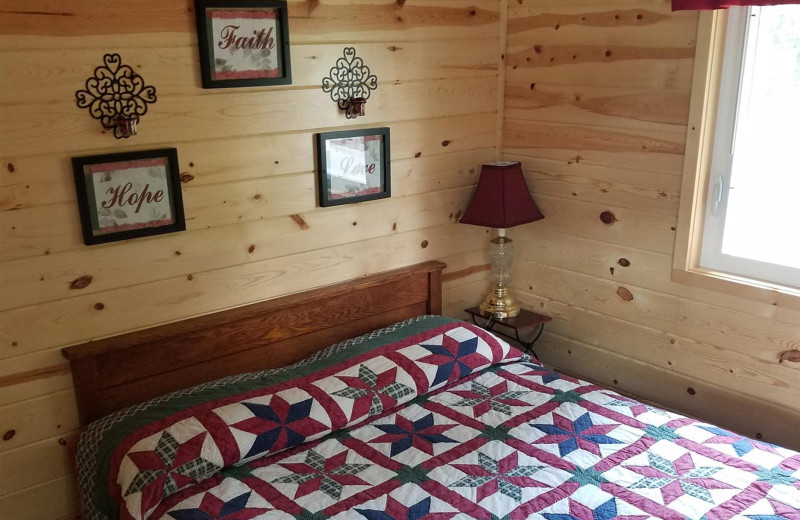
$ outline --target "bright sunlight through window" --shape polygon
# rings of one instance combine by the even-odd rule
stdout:
[[[759,8],[732,8],[729,17],[718,110],[706,216],[700,265],[712,269],[800,288],[800,162],[797,158],[800,147],[800,4]]]

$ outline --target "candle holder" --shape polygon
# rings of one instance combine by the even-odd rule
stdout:
[[[363,62],[362,58],[356,56],[356,50],[350,46],[343,49],[343,57],[338,59],[335,66],[331,68],[328,77],[323,78],[322,83],[323,91],[330,94],[332,100],[337,103],[339,109],[345,111],[346,118],[353,119],[365,115],[365,105],[372,91],[377,89],[377,78]]]
[[[85,90],[76,90],[76,101],[79,108],[87,108],[92,117],[100,120],[103,127],[113,131],[115,138],[120,139],[135,135],[140,118],[147,112],[148,106],[157,100],[155,87],[146,85],[142,77],[128,65],[122,65],[120,54],[106,54],[103,59],[104,64],[96,68],[93,76],[87,79]]]

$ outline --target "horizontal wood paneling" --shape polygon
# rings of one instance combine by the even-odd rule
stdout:
[[[344,262],[341,280],[372,272],[370,266],[379,267],[377,271],[404,265],[406,258],[435,259],[431,252],[447,253],[446,247],[459,247],[464,237],[479,234],[480,230],[465,232],[455,223],[393,235],[390,222],[386,222],[382,236],[338,245],[333,244],[311,251],[257,261],[243,262],[230,267],[199,271],[186,264],[181,275],[165,270],[165,278],[146,283],[9,310],[0,314],[0,326],[3,331],[3,340],[0,344],[0,357],[10,357],[91,337],[112,334],[118,330],[118,320],[125,318],[132,328],[208,312],[214,309],[235,306],[238,299],[250,292],[253,301],[292,292],[293,283],[309,288],[325,284],[325,267],[332,268]],[[456,191],[447,206],[436,206],[433,210],[437,217],[430,216],[433,225],[450,222],[449,215],[468,203],[470,192],[467,188]],[[380,254],[358,255],[364,247],[377,247]],[[350,230],[354,221],[339,221],[339,229]],[[387,252],[393,248],[402,248],[392,258]],[[247,244],[242,244],[240,254],[249,254]],[[315,273],[304,278],[303,273],[312,267]],[[281,223],[289,227],[294,223],[286,217]],[[304,240],[299,231],[293,231],[296,240]],[[139,309],[142,301],[148,302],[147,308]],[[425,240],[429,241],[423,251],[420,244]],[[101,310],[94,308],[98,302],[104,304]],[[360,225],[371,226],[370,220],[366,220]],[[138,318],[128,315],[134,310]],[[200,307],[192,309],[195,300]],[[228,294],[228,299],[216,291]],[[142,320],[134,325],[131,320]],[[285,287],[281,280],[287,280]]]
[[[517,237],[523,258],[535,258],[537,262],[622,283],[645,287],[663,293],[686,298],[713,306],[749,313],[770,320],[792,323],[800,319],[800,314],[795,309],[777,305],[771,300],[758,301],[719,293],[674,282],[669,277],[671,269],[671,255],[652,252],[562,233],[551,233],[537,228],[536,236]]]
[[[74,441],[78,431],[73,431],[19,448],[0,452],[0,465],[4,470],[0,474],[0,488],[6,493],[11,493],[28,488],[39,483],[70,475],[74,469],[67,455],[69,442]]]
[[[497,3],[490,0],[478,0],[467,6],[459,0],[438,0],[431,2],[416,0],[400,3],[377,0],[360,0],[356,2],[347,2],[308,0],[291,0],[288,6],[292,42],[381,40],[402,37],[408,39],[438,33],[438,39],[452,38],[464,35],[466,29],[485,37],[494,37],[497,33]],[[160,37],[161,33],[176,33],[184,35],[184,40],[192,40],[195,31],[194,4],[191,0],[136,0],[126,3],[126,10],[121,10],[114,4],[102,5],[90,0],[72,0],[68,3],[49,0],[36,0],[21,4],[13,0],[3,0],[0,9],[4,14],[0,28],[0,33],[11,42],[2,48],[40,48],[49,45],[52,37],[95,37],[99,35],[148,35]]]
[[[329,97],[318,88],[308,89],[263,91],[251,89],[234,89],[225,95],[200,93],[161,100],[150,106],[139,125],[138,146],[144,146],[169,141],[177,143],[184,141],[319,129],[337,126],[346,122],[343,113],[335,109]],[[496,78],[448,78],[402,83],[381,83],[371,96],[366,116],[358,123],[376,125],[383,121],[399,121],[448,116],[456,114],[487,112],[487,107],[493,108],[496,101]],[[0,105],[0,135],[2,156],[7,156],[12,149],[16,155],[32,155],[40,151],[25,135],[36,134],[49,141],[48,151],[59,152],[107,147],[109,136],[104,134],[99,124],[68,99],[44,105],[26,104]],[[303,112],[314,113],[315,117],[309,119],[299,118],[295,115]],[[425,103],[409,103],[408,99],[422,99]]]
[[[527,295],[523,298],[532,306],[542,306],[548,314],[558,318],[547,328],[562,335],[586,341],[598,347],[713,384],[720,384],[756,395],[764,393],[774,393],[773,401],[789,409],[799,409],[794,394],[778,392],[787,385],[800,385],[800,372],[790,366],[780,365],[775,362],[781,351],[786,350],[763,339],[751,341],[750,350],[727,348],[721,358],[721,348],[704,340],[703,331],[696,327],[673,325],[685,315],[684,301],[676,298],[665,303],[658,295],[648,294],[646,290],[628,285],[608,284],[604,287],[591,286],[582,275],[574,274],[574,285],[561,291],[588,287],[588,291],[581,291],[583,298],[565,299],[545,281],[547,274],[545,269],[532,269],[531,278],[526,279],[535,296]],[[644,312],[618,297],[615,291],[621,286],[631,291],[635,301],[650,297],[643,302],[648,310]],[[669,311],[673,316],[663,318],[670,326],[653,326]],[[655,320],[650,314],[659,314]],[[557,280],[564,283],[564,276]]]
[[[0,408],[0,431],[6,432],[14,430],[16,435],[0,444],[0,452],[16,448],[76,430],[79,426],[73,389],[71,388],[41,397],[8,405]]]
[[[583,166],[578,162],[575,167],[569,164],[546,160],[531,161],[528,157],[517,158],[528,167],[526,175],[527,182],[537,184],[537,193],[554,197],[568,199],[574,198],[599,204],[606,204],[610,206],[650,212],[671,216],[675,215],[679,200],[680,181],[678,177],[662,174],[603,167]]]
[[[64,444],[78,426],[71,375],[59,351],[67,345],[234,307],[430,259],[449,261],[443,296],[445,311],[457,315],[475,300],[475,287],[487,285],[486,230],[456,224],[475,184],[480,164],[497,158],[498,86],[500,49],[500,4],[495,0],[477,0],[466,5],[459,0],[330,0],[289,2],[293,84],[280,87],[201,90],[193,0],[134,0],[121,4],[79,0],[0,1],[0,198],[0,437],[0,517],[7,519],[66,520],[77,512],[74,483]],[[91,247],[82,245],[70,157],[168,146],[178,147],[188,231]],[[314,134],[321,131],[389,126],[391,131],[393,198],[332,208],[317,208]],[[74,95],[107,52],[117,52],[157,89],[159,99],[142,119],[137,137],[120,141],[102,132],[99,123],[74,105]],[[380,79],[363,118],[347,120],[319,85],[349,44]],[[73,279],[89,274],[93,279],[84,289],[69,289]]]
[[[674,228],[676,224],[676,217],[656,214],[582,201],[575,197],[568,199],[557,198],[544,195],[536,195],[536,202],[547,217],[535,227],[551,231],[559,231],[589,238],[600,238],[604,241],[631,246],[647,250],[665,253],[671,252],[674,239]],[[600,219],[603,214],[610,214],[613,221],[609,225]]]
[[[310,131],[297,133],[259,135],[181,143],[179,159],[181,171],[192,175],[191,186],[222,183],[312,171],[315,169],[313,135]],[[480,113],[472,115],[459,115],[433,120],[427,119],[402,122],[387,122],[392,128],[392,156],[398,159],[420,158],[438,154],[471,151],[493,145],[495,113]],[[3,157],[0,169],[0,210],[17,209],[76,200],[74,183],[71,176],[69,158],[61,154],[48,153],[44,155]],[[95,153],[89,150],[81,150],[80,155]]]
[[[584,1],[523,0],[509,3],[504,125],[504,158],[522,162],[530,188],[547,219],[509,232],[521,250],[516,279],[523,303],[554,317],[537,351],[545,362],[753,436],[800,449],[795,430],[800,423],[800,404],[794,397],[800,387],[800,372],[796,367],[777,363],[783,351],[800,348],[800,314],[795,306],[784,306],[766,296],[756,299],[735,297],[671,281],[671,275],[698,14],[691,12],[672,13],[667,0],[622,0]]]
[[[405,82],[429,79],[484,76],[491,77],[497,75],[496,37],[475,40],[453,41],[446,45],[432,46],[424,42],[409,42],[402,45],[388,45],[383,42],[367,42],[357,45],[358,54],[367,65],[381,64],[379,69],[386,72],[378,78],[384,82]],[[10,52],[0,52],[0,66],[5,72],[0,82],[3,92],[2,104],[26,103],[33,97],[47,103],[55,103],[74,96],[75,89],[82,87],[91,71],[98,65],[102,57],[96,49],[62,51],[63,61],[56,61],[51,49]],[[114,48],[126,63],[133,64],[148,84],[156,85],[159,97],[181,96],[200,87],[200,78],[197,73],[198,51],[196,43],[179,47],[151,48]],[[322,78],[327,76],[333,63],[342,56],[342,45],[337,43],[292,45],[290,50],[293,62],[292,86],[278,88],[283,91],[300,87],[320,88]],[[473,44],[475,52],[463,53],[463,46]]]
[[[77,483],[73,476],[69,475],[39,484],[14,493],[0,496],[0,508],[8,518],[15,520],[40,520],[44,518],[50,518],[56,520],[77,520]]]
[[[394,177],[399,178],[395,192],[398,196],[384,203],[341,207],[329,210],[298,211],[309,227],[304,230],[285,214],[267,219],[259,219],[234,226],[241,234],[231,234],[231,225],[202,228],[188,232],[181,238],[167,236],[100,248],[92,258],[78,262],[85,252],[80,247],[60,254],[51,254],[7,262],[9,269],[0,276],[7,294],[0,304],[0,308],[14,308],[126,286],[140,279],[136,266],[156,255],[163,261],[161,272],[163,277],[223,267],[236,260],[243,263],[304,251],[304,244],[290,239],[298,236],[320,248],[384,235],[393,231],[408,231],[454,220],[453,214],[459,210],[477,176],[476,162],[492,151],[485,149],[462,154],[447,155],[434,163],[441,163],[444,170],[438,170],[432,160],[426,175],[415,178],[415,168],[396,171]],[[79,291],[70,289],[71,281],[86,275],[92,276],[91,285]],[[263,191],[265,197],[278,190]],[[29,291],[33,284],[38,291]],[[249,235],[251,240],[242,240]]]

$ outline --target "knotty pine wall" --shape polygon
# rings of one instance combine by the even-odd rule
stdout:
[[[486,287],[485,230],[456,223],[476,183],[479,165],[497,157],[501,3],[496,0],[325,0],[289,1],[293,85],[283,87],[201,90],[192,0],[91,1],[87,0],[0,0],[0,310],[0,517],[7,520],[73,518],[77,510],[66,445],[78,427],[71,377],[60,350],[63,346],[258,301],[425,260],[438,259],[448,262],[444,294],[446,313],[459,315],[466,304],[475,304],[474,287]],[[182,185],[188,229],[184,232],[90,247],[82,245],[70,157],[166,146],[177,147],[181,172],[194,177]],[[317,207],[313,135],[317,131],[356,127],[391,127],[392,199],[325,209]],[[123,141],[101,132],[100,124],[75,105],[74,96],[107,52],[117,52],[157,89],[158,100],[139,124],[139,135]],[[347,45],[353,45],[380,80],[362,119],[347,121],[319,86]],[[85,289],[69,289],[72,281],[88,274],[93,280]]]
[[[698,16],[692,12],[671,13],[668,0],[509,0],[503,135],[504,159],[522,161],[530,188],[547,219],[509,231],[520,250],[516,273],[518,292],[526,305],[555,317],[537,350],[545,362],[757,437],[800,449],[800,370],[793,364],[778,365],[779,353],[800,346],[800,314],[789,309],[671,282],[670,277],[679,199]]]

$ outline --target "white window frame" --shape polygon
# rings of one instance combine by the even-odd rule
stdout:
[[[725,272],[800,288],[800,270],[782,265],[724,254],[722,250],[723,233],[725,228],[728,198],[732,185],[731,174],[740,122],[737,115],[748,110],[742,103],[749,99],[746,78],[754,75],[754,58],[756,50],[756,35],[751,29],[760,22],[760,7],[733,7],[728,10],[724,55],[721,74],[725,81],[721,82],[718,101],[718,114],[716,124],[706,207],[699,265]]]
[[[690,110],[688,125],[679,215],[673,259],[672,279],[677,282],[800,310],[800,288],[782,283],[766,281],[756,275],[743,273],[741,269],[730,269],[744,274],[733,274],[717,267],[713,268],[701,266],[701,256],[703,248],[704,230],[707,221],[709,190],[714,188],[711,167],[714,146],[730,146],[736,135],[716,136],[717,115],[724,117],[731,112],[721,108],[720,103],[725,103],[721,79],[726,47],[726,40],[729,17],[728,10],[701,11],[699,19]],[[738,47],[741,52],[745,48],[743,42]],[[767,263],[771,272],[776,267]],[[736,20],[731,19],[731,24],[737,24]],[[729,51],[730,59],[736,59]],[[738,100],[738,86],[735,99]],[[738,48],[734,43],[730,48]]]

